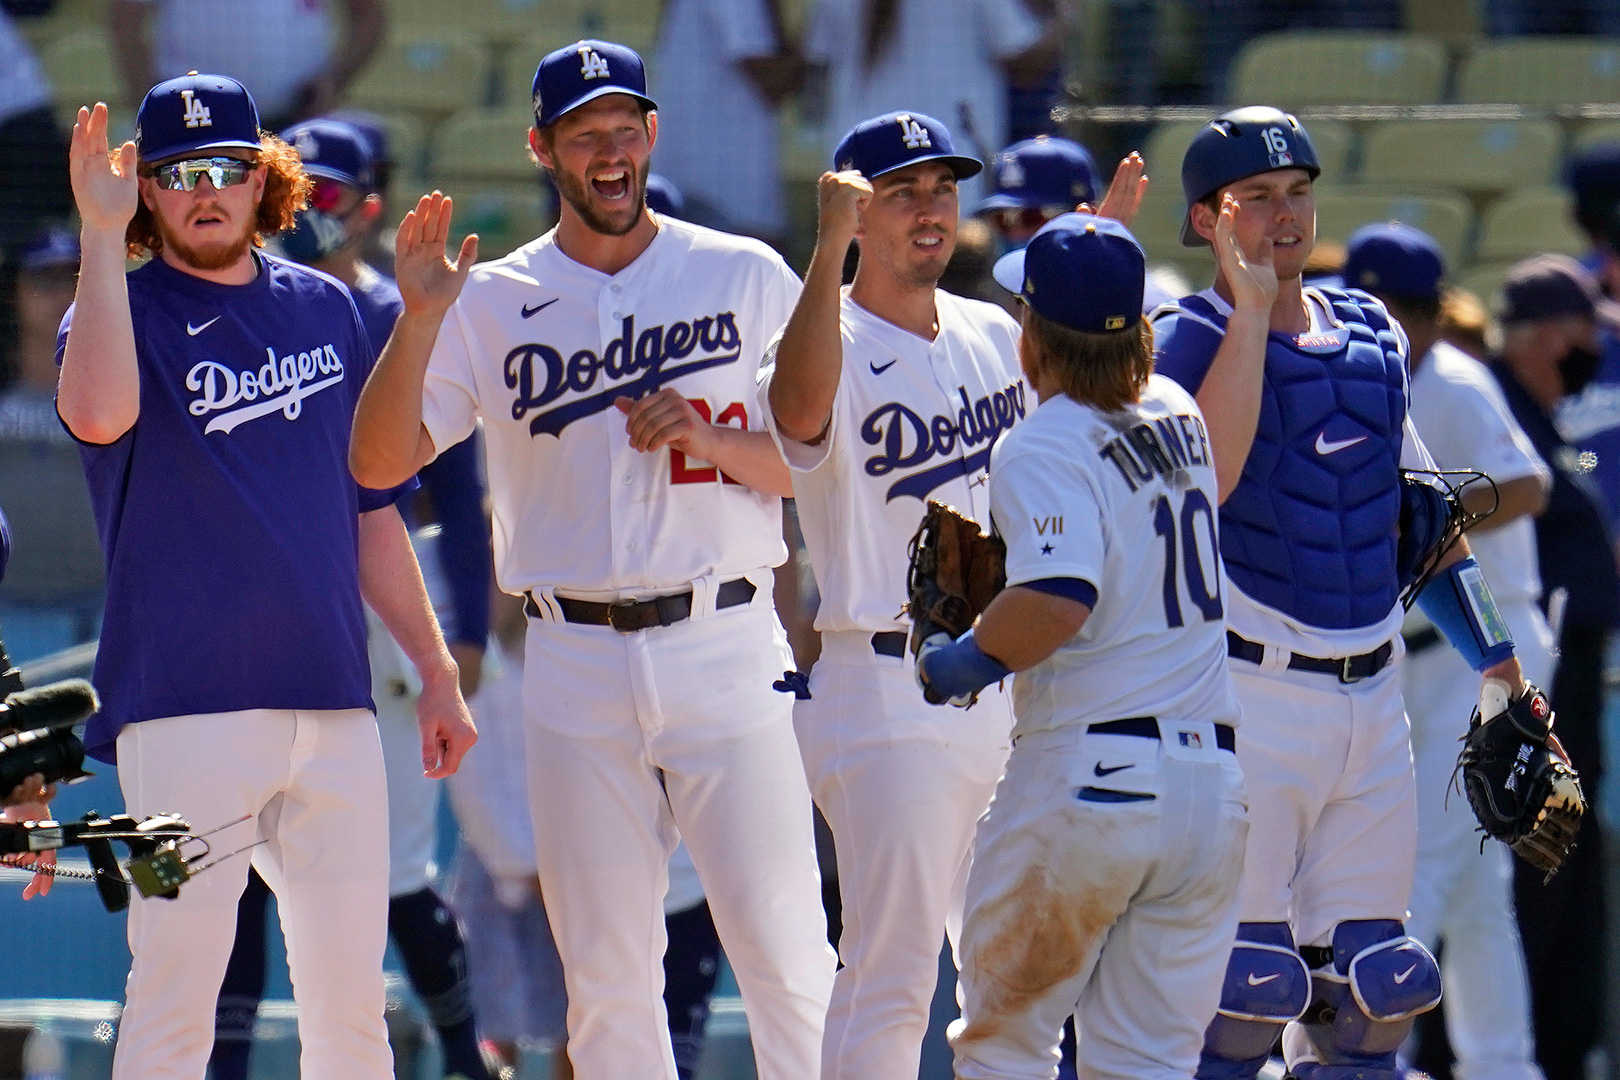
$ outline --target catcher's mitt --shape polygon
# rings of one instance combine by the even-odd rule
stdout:
[[[1506,685],[1498,680],[1485,681],[1480,706],[1474,711],[1457,767],[1462,775],[1464,791],[1484,833],[1509,845],[1522,858],[1551,877],[1562,867],[1574,842],[1585,804],[1578,775],[1553,731],[1554,715],[1546,695],[1534,686],[1510,702]]]
[[[979,524],[943,503],[930,499],[924,518],[909,544],[910,564],[907,575],[908,598],[904,611],[914,620],[909,642],[914,657],[924,641],[936,633],[947,633],[953,640],[972,627],[977,616],[1005,586],[1005,545],[999,537],[984,535]]]

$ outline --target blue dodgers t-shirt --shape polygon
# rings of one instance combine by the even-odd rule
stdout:
[[[94,757],[114,762],[116,736],[125,724],[161,717],[262,708],[342,709],[372,707],[365,626],[358,586],[358,513],[387,506],[416,485],[380,492],[359,488],[348,470],[347,455],[354,407],[375,357],[348,290],[326,274],[259,254],[259,275],[250,285],[226,286],[195,278],[154,259],[127,276],[141,386],[140,416],[132,429],[110,445],[81,445],[84,465],[108,569],[106,612],[94,678],[104,705],[87,727],[86,746]],[[57,342],[59,360],[74,313],[70,308]]]

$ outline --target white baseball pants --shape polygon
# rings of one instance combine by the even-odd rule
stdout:
[[[1250,816],[1240,906],[1241,922],[1291,922],[1298,945],[1325,945],[1339,921],[1405,918],[1412,885],[1416,846],[1416,796],[1409,736],[1395,663],[1370,679],[1345,685],[1331,675],[1285,669],[1288,654],[1268,645],[1265,668],[1235,659],[1230,668],[1244,718],[1236,751],[1248,786]]]
[[[809,795],[790,721],[791,698],[771,686],[793,664],[766,587],[752,603],[663,627],[623,635],[609,627],[530,619],[525,662],[525,716],[531,804],[542,890],[563,965],[568,997],[568,1054],[579,1080],[677,1080],[662,995],[667,863],[678,837],[684,838],[706,891],[715,925],[742,992],[760,1080],[804,1080],[820,1071],[821,1036],[834,965],[821,901]]]
[[[1417,778],[1418,852],[1408,931],[1433,951],[1442,937],[1446,944],[1442,966],[1446,1024],[1461,1080],[1541,1080],[1542,1072],[1535,1062],[1524,957],[1513,910],[1512,853],[1498,841],[1488,841],[1482,850],[1475,820],[1464,794],[1450,789],[1460,744],[1479,699],[1480,677],[1444,642],[1404,660],[1402,676]],[[1551,678],[1553,637],[1537,607],[1527,601],[1502,605],[1526,679],[1546,689]]]
[[[298,1011],[303,1080],[392,1080],[393,1060],[384,1023],[383,959],[386,942],[388,855],[385,784],[376,724],[370,711],[253,710],[151,720],[127,726],[118,736],[119,777],[128,812],[136,816],[173,811],[200,833],[250,813],[254,818],[208,837],[214,857],[262,839],[250,860],[276,894]],[[202,1080],[213,1043],[215,1004],[234,939],[238,899],[245,885],[249,860],[244,856],[225,860],[182,886],[178,900],[132,898],[127,936],[133,956],[113,1068],[113,1080]]]
[[[844,966],[837,973],[827,1020],[821,1074],[824,1080],[875,1080],[916,1076],[937,977],[942,933],[958,942],[975,824],[988,804],[1008,753],[1011,718],[1008,697],[992,686],[971,709],[927,705],[915,683],[910,660],[874,654],[870,632],[824,633],[822,653],[810,676],[811,698],[795,705],[794,720],[812,792],[835,838],[843,921],[839,953]]]
[[[1079,1076],[1084,1080],[1188,1080],[1197,1065],[1206,1027],[1216,1010],[1238,923],[1238,888],[1247,828],[1243,778],[1234,753],[1216,747],[1214,725],[1180,725],[1201,735],[1192,747],[1169,735],[1164,740],[1063,729],[1019,737],[976,836],[961,945],[964,1018],[951,1029],[959,1080],[1048,1080],[1056,1076],[1063,1022],[1074,1013],[1079,1034]],[[1080,796],[1098,785],[1151,797],[1121,802],[1087,801]],[[1106,760],[1110,780],[1093,779]]]

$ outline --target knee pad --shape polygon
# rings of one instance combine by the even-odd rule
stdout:
[[[1310,1000],[1310,976],[1305,963],[1295,948],[1291,932],[1286,923],[1241,923],[1229,964],[1217,1013],[1209,1025],[1196,1077],[1200,1080],[1252,1080],[1265,1063],[1280,1031],[1288,1022],[1302,1016]]]
[[[1437,1006],[1441,996],[1440,972],[1434,958],[1420,942],[1406,935],[1399,920],[1359,920],[1339,923],[1332,936],[1332,962],[1312,973],[1314,997],[1303,1019],[1304,1030],[1319,1060],[1296,1065],[1293,1071],[1304,1080],[1333,1080],[1342,1070],[1346,1076],[1357,1073],[1369,1080],[1382,1076],[1400,1076],[1395,1053],[1409,1033],[1416,1016]]]

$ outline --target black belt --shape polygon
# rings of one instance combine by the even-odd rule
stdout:
[[[1392,659],[1394,652],[1393,642],[1386,642],[1371,652],[1340,658],[1318,658],[1296,653],[1290,653],[1288,669],[1335,675],[1341,683],[1355,683],[1378,674]],[[1228,656],[1258,665],[1264,661],[1264,646],[1243,638],[1232,631],[1227,630]]]
[[[1407,653],[1412,656],[1421,653],[1441,644],[1445,640],[1438,629],[1432,626],[1427,626],[1413,633],[1403,635]]]
[[[1087,729],[1090,733],[1120,735],[1157,739],[1161,738],[1158,720],[1153,717],[1136,717],[1090,724]],[[1217,745],[1220,749],[1235,752],[1235,732],[1233,726],[1218,723],[1214,725]]]
[[[665,627],[689,618],[692,611],[692,591],[687,591],[640,601],[624,600],[608,603],[581,600],[557,596],[553,597],[568,623],[609,626],[622,633],[631,633],[657,627]],[[717,610],[750,603],[756,592],[756,586],[746,578],[737,578],[720,584],[715,593],[715,606]],[[532,617],[542,617],[542,611],[532,594],[526,594],[525,613]]]
[[[871,638],[872,648],[875,654],[903,659],[906,655],[908,636],[905,632],[895,631],[874,633]]]

